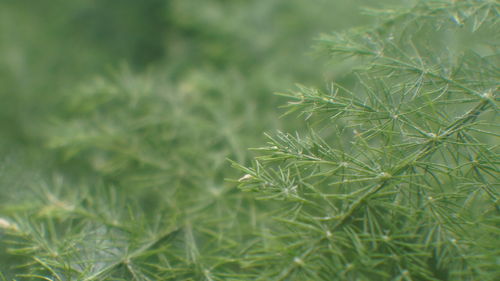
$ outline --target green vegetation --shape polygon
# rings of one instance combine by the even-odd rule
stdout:
[[[310,0],[225,1],[221,0],[57,1],[5,1],[0,4],[0,173],[0,280],[453,280],[498,280],[500,276],[500,225],[498,149],[499,25],[500,5],[495,1],[411,1],[389,6],[385,3]]]

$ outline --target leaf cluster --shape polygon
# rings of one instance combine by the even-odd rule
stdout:
[[[337,61],[349,59],[355,81],[348,83],[333,82],[326,90],[302,86],[295,92],[282,94],[290,99],[287,113],[300,112],[310,125],[310,132],[304,135],[282,133],[269,137],[269,145],[258,149],[262,154],[256,158],[252,167],[237,166],[247,174],[241,180],[241,189],[256,192],[259,198],[283,201],[282,208],[276,215],[275,235],[268,239],[282,243],[274,250],[283,255],[268,255],[277,270],[268,269],[269,277],[278,280],[453,280],[494,280],[500,276],[498,269],[498,227],[500,207],[498,203],[498,81],[499,73],[498,35],[498,3],[485,1],[421,1],[414,8],[385,11],[369,11],[384,18],[373,27],[326,35],[320,39],[319,48]],[[454,45],[468,36],[477,39],[463,46]]]

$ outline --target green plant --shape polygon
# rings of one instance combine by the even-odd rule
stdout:
[[[372,28],[358,28],[321,38],[318,51],[331,57],[334,63],[324,67],[302,55],[310,34],[367,22],[366,16],[353,16],[353,1],[295,0],[237,1],[216,0],[76,1],[49,1],[1,1],[0,67],[2,84],[0,109],[0,280],[471,280],[495,280],[498,275],[498,215],[496,123],[498,75],[498,5],[493,1],[423,1],[414,7],[368,11],[381,21]],[[271,91],[288,87],[294,80],[315,85],[325,78],[336,81],[326,90],[300,86],[298,92],[272,96]],[[262,143],[261,131],[299,131],[270,137],[270,146],[250,153],[246,148]],[[280,119],[275,107],[288,98],[288,113],[299,112],[308,121],[299,123],[290,116]],[[100,69],[122,60],[127,65],[102,76]],[[236,182],[226,178],[238,178],[240,171],[231,168],[227,158],[246,173]],[[260,154],[253,168],[247,168],[255,153]]]
[[[500,72],[498,46],[499,6],[497,1],[422,1],[408,9],[369,11],[382,20],[373,27],[352,30],[321,37],[319,45],[321,51],[330,55],[337,63],[343,60],[352,68],[350,83],[334,83],[326,90],[300,86],[297,92],[282,94],[290,99],[287,113],[298,112],[305,117],[311,129],[307,135],[281,133],[270,137],[269,146],[257,149],[262,153],[249,168],[235,164],[247,174],[240,179],[242,190],[256,192],[258,198],[282,202],[275,215],[276,224],[269,225],[274,235],[262,234],[265,246],[254,250],[254,259],[266,259],[268,266],[263,266],[261,280],[496,280],[500,277],[499,260],[500,212],[498,186],[498,92]]]
[[[321,79],[312,74],[317,64],[303,55],[308,38],[319,29],[327,30],[343,21],[341,16],[331,21],[331,12],[324,7],[339,6],[332,2],[314,6],[299,0],[233,1],[216,0],[198,1],[152,1],[46,1],[5,1],[0,3],[1,15],[0,70],[2,74],[0,144],[0,271],[7,280],[164,280],[247,280],[253,276],[239,257],[255,242],[254,231],[266,217],[266,207],[254,202],[251,195],[239,192],[225,177],[235,177],[238,172],[232,169],[226,157],[245,163],[251,155],[246,148],[262,141],[262,131],[296,126],[280,121],[275,110],[280,98],[271,94],[273,90],[288,86],[297,79],[313,82]],[[104,75],[99,70],[123,59],[127,65]],[[342,5],[348,11],[356,10],[352,5]]]

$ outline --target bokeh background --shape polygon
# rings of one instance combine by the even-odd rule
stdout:
[[[54,0],[48,1],[2,0],[0,7],[0,216],[25,224],[25,231],[37,234],[65,254],[61,241],[73,241],[93,253],[94,264],[102,258],[77,236],[86,229],[89,241],[108,234],[111,245],[101,247],[118,251],[131,247],[134,237],[122,233],[104,234],[95,229],[139,229],[137,221],[143,222],[142,230],[154,225],[161,230],[175,225],[184,228],[177,245],[198,245],[187,260],[175,259],[175,247],[170,253],[177,276],[197,276],[203,269],[192,264],[213,264],[213,257],[252,241],[251,233],[264,227],[272,204],[261,206],[250,196],[239,191],[231,180],[242,175],[230,167],[229,159],[247,165],[252,157],[251,147],[258,147],[265,142],[264,132],[307,130],[296,117],[281,117],[285,100],[274,93],[293,90],[296,83],[308,85],[324,85],[333,80],[350,80],[343,74],[345,66],[326,62],[314,52],[314,40],[321,34],[367,24],[374,20],[363,14],[361,7],[379,7],[389,1],[347,0],[142,0]],[[0,242],[0,271],[10,280],[15,274],[31,272],[27,255],[18,255],[7,250],[10,246]],[[39,245],[37,254],[42,258],[47,252]],[[61,254],[70,265],[75,257]],[[134,231],[137,237],[146,234]]]

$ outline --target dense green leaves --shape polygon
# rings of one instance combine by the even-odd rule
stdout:
[[[411,9],[390,11],[374,28],[323,36],[320,46],[336,60],[350,60],[356,78],[354,83],[345,85],[335,82],[326,90],[304,87],[285,95],[291,100],[288,105],[289,113],[300,111],[311,124],[311,132],[307,136],[282,133],[270,139],[269,146],[259,149],[264,154],[256,158],[253,168],[240,168],[248,174],[241,179],[243,190],[257,191],[261,198],[289,201],[294,212],[278,214],[276,219],[285,225],[273,228],[288,255],[273,262],[280,265],[271,277],[279,279],[371,280],[494,280],[499,277],[497,243],[499,210],[498,197],[498,99],[499,55],[497,51],[498,3],[423,1]],[[477,34],[484,36],[466,46],[449,44]],[[473,51],[480,46],[490,50],[484,53]]]
[[[498,3],[494,1],[419,1],[388,9],[381,5],[364,10],[375,23],[362,28],[369,20],[349,1],[221,1],[150,0],[146,1],[40,1],[36,3],[7,1],[0,3],[0,70],[0,100],[0,280],[455,280],[495,280],[500,276],[499,253],[498,128]],[[333,61],[327,65],[306,55],[312,36],[335,29],[337,33],[319,36],[316,48],[320,58]],[[259,147],[267,130],[268,145],[249,151],[248,147]],[[301,83],[295,91],[283,92],[297,82]]]

